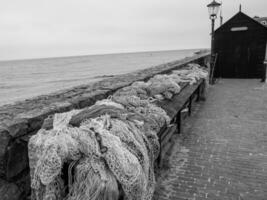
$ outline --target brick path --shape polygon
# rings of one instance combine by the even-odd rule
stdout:
[[[195,106],[192,117],[187,119],[185,124],[184,133],[176,138],[173,147],[167,160],[168,169],[162,171],[161,176],[158,181],[154,199],[157,200],[195,200],[204,199],[219,200],[223,199],[230,200],[267,200],[267,87],[261,90],[257,89],[260,85],[259,80],[221,80],[218,84],[210,88],[207,101],[196,105]]]

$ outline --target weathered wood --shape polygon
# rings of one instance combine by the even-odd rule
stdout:
[[[161,168],[163,165],[164,158],[166,154],[170,148],[172,144],[173,143],[169,142],[162,148],[161,154],[161,158],[159,162],[159,167]]]
[[[164,133],[163,137],[161,139],[161,146],[163,146],[168,143],[171,138],[173,135],[177,130],[177,125],[173,124],[172,126],[167,128],[167,129]]]
[[[178,111],[177,115],[176,116],[176,122],[179,135],[180,134],[182,130],[182,120],[181,111]]]
[[[188,112],[189,116],[191,115],[192,101],[197,94],[197,99],[200,99],[201,93],[205,83],[205,79],[204,81],[203,79],[194,84],[195,85],[183,84],[181,92],[173,97],[171,100],[165,100],[157,102],[157,105],[164,109],[170,117],[173,120],[171,120],[174,124],[170,127],[166,127],[166,126],[162,128],[158,135],[161,149],[160,151],[160,155],[158,159],[159,166],[161,167],[166,153],[167,152],[170,145],[170,141],[172,137],[175,132],[180,133],[182,132],[182,111],[183,109],[188,107],[189,111]]]
[[[165,100],[158,102],[157,101],[157,105],[164,109],[168,115],[171,119],[175,117],[176,117],[177,113],[181,110],[188,101],[190,97],[191,96],[193,95],[201,84],[203,84],[203,80],[199,81],[197,82],[199,83],[192,85],[187,85],[182,89],[180,93],[174,96],[171,101],[169,100]]]
[[[214,77],[229,78],[262,78],[264,74],[264,67],[263,63],[265,54],[265,47],[267,40],[267,28],[255,20],[241,12],[239,12],[223,25],[215,31],[215,51],[218,55],[218,58],[214,73]]]

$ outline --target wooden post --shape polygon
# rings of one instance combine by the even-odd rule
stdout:
[[[265,59],[263,65],[263,69],[262,80],[260,81],[265,82],[266,82],[266,75],[267,71],[266,73],[267,63],[267,44],[266,42],[266,46]]]
[[[266,71],[267,65],[267,58],[264,62],[264,66],[262,67],[264,67],[263,74],[262,82],[266,82],[266,77],[267,69]]]
[[[199,102],[200,101],[201,93],[201,87],[199,86],[197,90],[197,97],[196,102]]]
[[[188,110],[188,115],[191,116],[192,104],[192,98],[193,94],[192,94],[189,99]]]
[[[181,111],[180,110],[177,114],[176,119],[178,134],[179,134],[183,131],[181,130],[182,128],[182,122],[181,115]]]
[[[211,18],[211,32],[212,30],[211,35],[211,52],[210,61],[212,64],[214,53],[214,39],[215,41],[214,36],[215,38],[214,34],[215,30],[214,32],[215,22],[215,18]],[[212,75],[213,67],[214,67],[211,63],[210,65],[210,73],[209,71],[210,75],[210,79],[209,80],[211,85],[213,83],[213,79]]]
[[[219,3],[221,3],[220,16],[220,26],[222,26],[223,22],[223,17],[222,10],[223,6],[222,8],[223,4],[222,6],[222,1]]]

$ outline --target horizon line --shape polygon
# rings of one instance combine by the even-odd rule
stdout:
[[[210,48],[206,48],[202,47],[200,48],[193,48],[175,49],[170,49],[156,50],[152,50],[134,51],[117,52],[107,53],[102,53],[104,54],[99,53],[91,54],[73,55],[56,56],[46,57],[22,58],[8,59],[0,60],[0,62],[20,61],[25,60],[32,60],[49,59],[57,59],[70,57],[76,57],[93,56],[99,56],[108,55],[125,54],[143,53],[154,52],[170,51],[174,51],[191,50],[206,50]]]

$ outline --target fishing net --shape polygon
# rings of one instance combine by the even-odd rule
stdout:
[[[206,70],[199,65],[197,64],[195,64],[191,63],[193,64],[188,64],[187,68],[182,70],[174,70],[173,73],[174,74],[178,75],[181,79],[181,81],[185,82],[189,82],[190,85],[194,84],[199,80],[203,78],[203,79],[207,79],[208,78],[208,74],[207,70]]]
[[[49,131],[42,129],[34,136],[30,139],[29,146],[29,153],[33,194],[32,199],[61,199],[65,198],[70,199],[81,199],[85,198],[94,199],[100,199],[112,195],[117,199],[118,189],[114,185],[118,182],[122,187],[124,194],[127,199],[151,199],[153,194],[155,181],[153,164],[158,152],[159,146],[155,141],[156,137],[147,137],[150,133],[141,132],[139,128],[144,121],[135,120],[129,116],[132,119],[128,121],[106,114],[92,118],[89,117],[82,120],[79,127],[70,127],[69,122],[74,115],[79,115],[82,111],[77,111],[69,113],[57,114],[54,118],[53,129]],[[69,185],[61,177],[63,165],[78,160],[79,162],[74,168],[73,183]],[[69,193],[65,193],[67,185]],[[98,141],[99,137],[101,138],[101,142]],[[110,109],[111,105],[106,107]],[[93,189],[98,187],[98,190]]]
[[[74,182],[70,190],[66,200],[80,200],[84,199],[97,200],[117,200],[119,197],[119,192],[117,180],[113,174],[107,167],[104,160],[99,157],[94,156],[90,157],[85,157],[79,160],[78,164],[75,168],[75,172]]]
[[[129,199],[145,199],[147,190],[147,185],[148,179],[147,177],[149,165],[148,156],[144,145],[142,145],[142,137],[138,136],[139,132],[134,134],[136,130],[132,129],[132,130],[124,123],[118,120],[111,120],[109,116],[106,115],[95,119],[91,119],[84,122],[83,126],[87,126],[94,129],[95,132],[99,133],[102,139],[102,145],[108,149],[103,156],[109,167],[121,185],[124,191],[125,195]]]
[[[115,107],[119,109],[124,109],[124,107],[120,104],[116,103],[110,99],[105,99],[98,101],[94,104],[97,106],[98,105],[102,105],[111,106]]]
[[[128,112],[124,109],[122,109],[114,106],[108,105],[94,105],[94,106],[87,108],[84,109],[78,113],[72,116],[70,120],[69,124],[76,127],[79,127],[82,121],[83,121],[90,118],[94,118],[107,114],[114,117],[120,117],[124,113]]]
[[[170,123],[170,119],[164,110],[153,103],[158,100],[170,99],[181,90],[179,83],[186,82],[192,84],[198,80],[207,77],[207,72],[196,65],[189,65],[186,70],[175,71],[169,75],[156,75],[147,82],[135,82],[131,86],[120,89],[111,97],[97,102],[92,106],[79,110],[75,110],[50,116],[45,120],[43,125],[36,135],[32,136],[28,144],[32,194],[31,200],[81,200],[85,199],[96,200],[118,200],[120,196],[128,200],[152,200],[155,184],[154,163],[159,154],[160,147],[157,135],[161,128]]]
[[[169,94],[177,94],[179,93],[181,89],[178,83],[176,82],[171,78],[167,75],[156,75],[148,81],[149,85],[149,89],[151,96],[154,96],[160,94],[162,95],[166,98],[171,98]]]
[[[146,99],[148,98],[148,94],[147,91],[142,88],[138,87],[139,86],[135,86],[131,85],[133,86],[129,86],[121,89],[117,91],[114,95],[115,96],[136,96],[141,98],[142,99]]]

